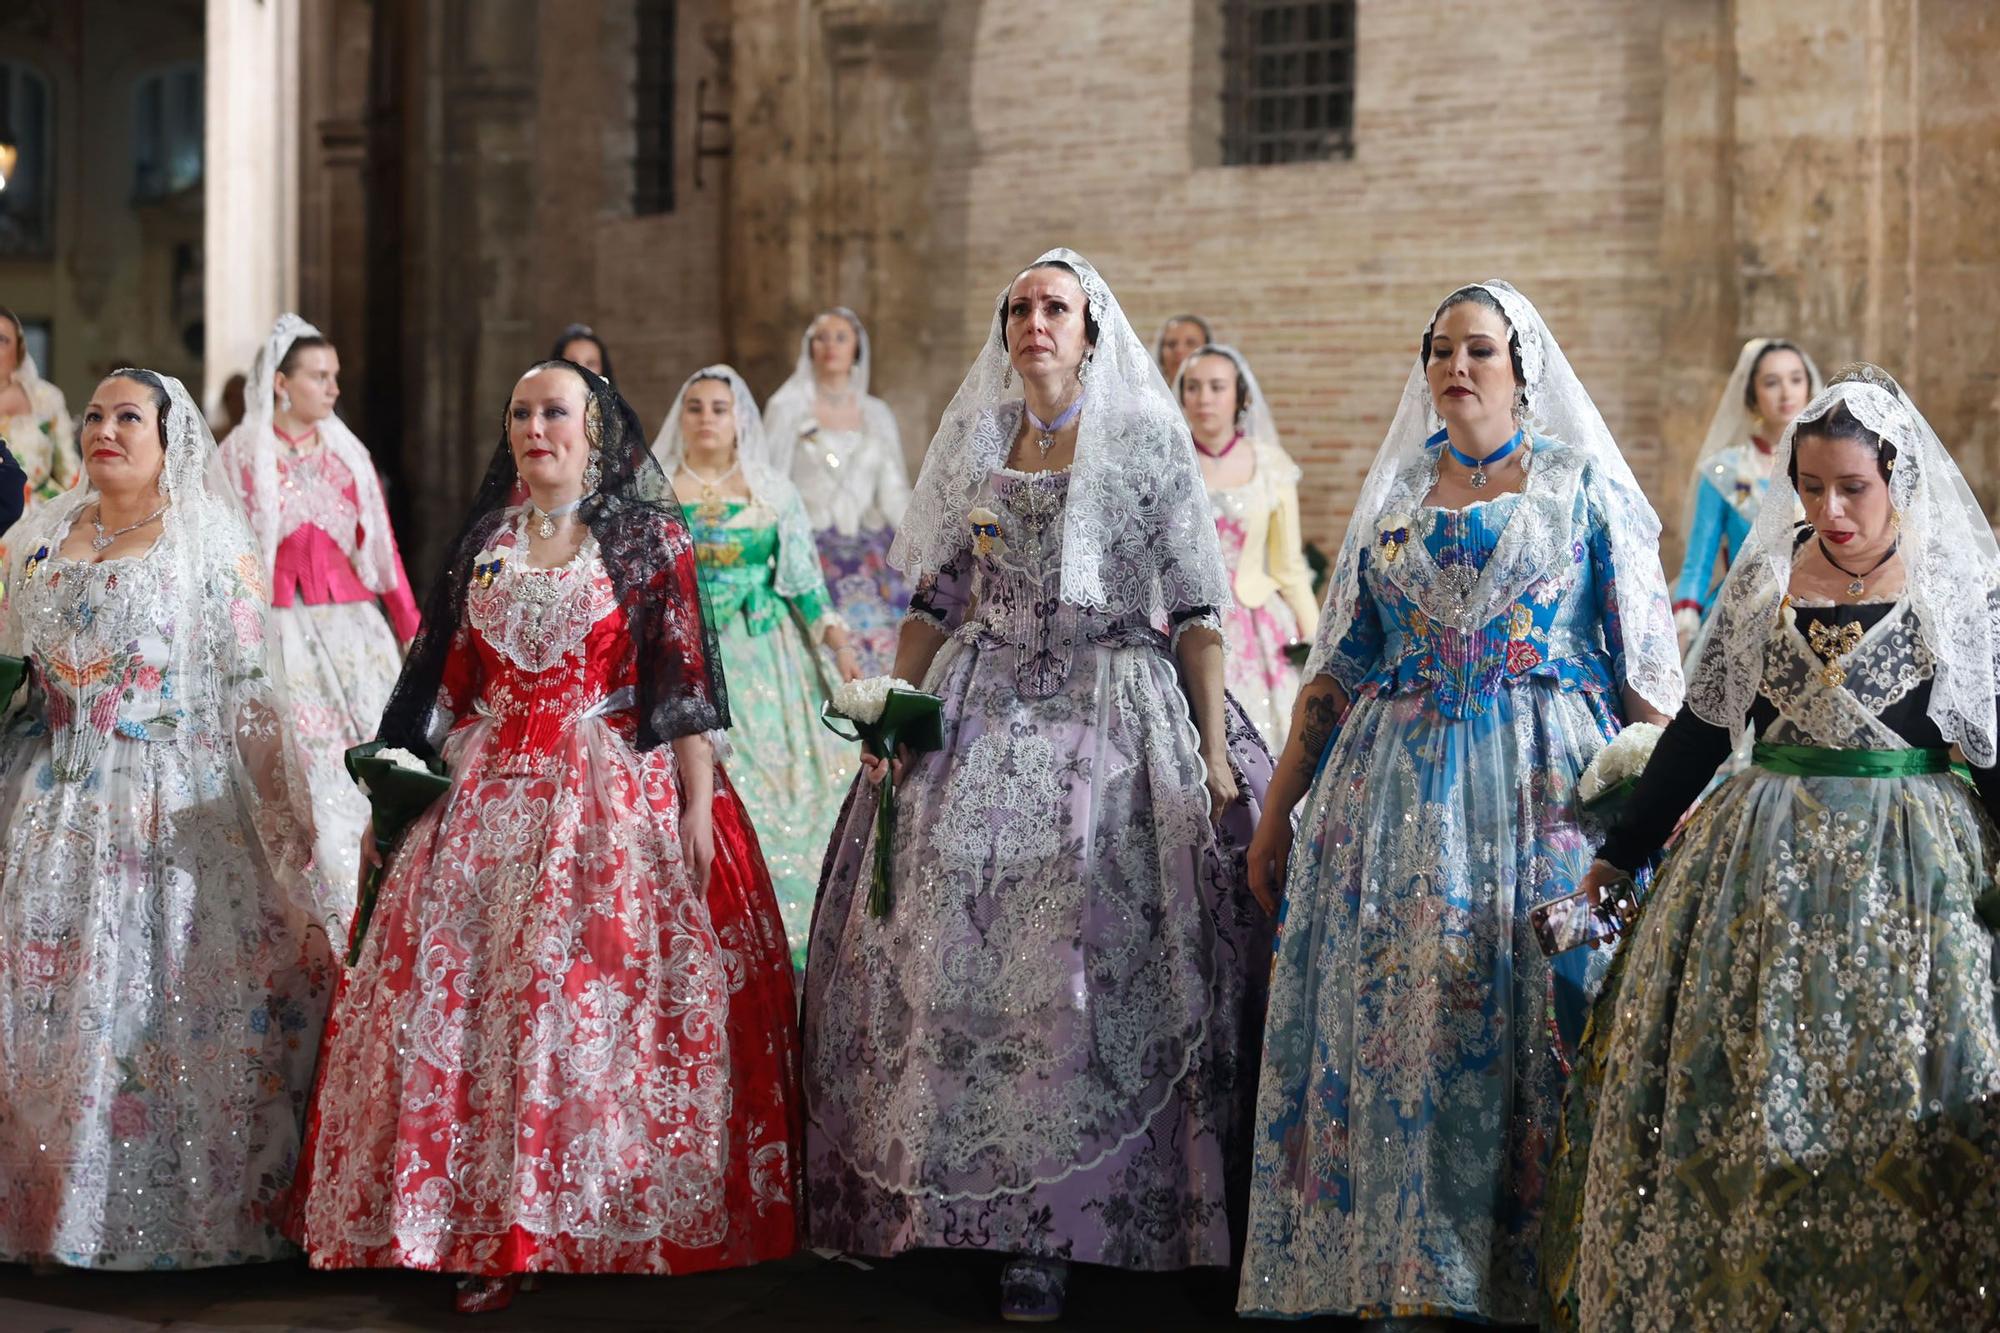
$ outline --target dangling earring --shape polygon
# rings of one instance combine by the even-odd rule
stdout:
[[[1009,362],[1003,373],[1003,389],[1011,388],[1012,380],[1011,362]]]
[[[278,406],[280,411],[286,412],[290,412],[292,408],[292,399],[288,392],[284,390],[280,390],[278,396]]]
[[[601,480],[601,470],[598,450],[593,449],[583,473],[583,481],[586,494],[595,493]]]
[[[1247,432],[1248,415],[1247,417],[1247,409],[1239,409],[1234,419],[1234,429],[1239,435]]]
[[[1094,352],[1090,352],[1080,361],[1076,371],[1077,382],[1081,385],[1085,383],[1088,369],[1094,356]]]

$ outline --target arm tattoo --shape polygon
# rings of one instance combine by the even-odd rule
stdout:
[[[1305,703],[1301,737],[1303,767],[1309,771],[1316,768],[1322,753],[1330,741],[1338,725],[1338,717],[1335,694],[1326,692],[1308,698]]]

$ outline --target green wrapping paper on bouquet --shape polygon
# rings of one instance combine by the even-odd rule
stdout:
[[[4,712],[12,702],[15,695],[27,678],[27,665],[24,658],[0,654],[0,712]]]
[[[868,906],[870,916],[886,916],[890,905],[890,884],[894,853],[895,815],[893,757],[898,745],[916,753],[928,753],[942,748],[942,700],[937,696],[881,676],[841,685],[821,711],[822,722],[837,735],[860,742],[868,753],[891,763],[882,780],[876,820],[876,844]]]
[[[345,767],[368,798],[371,810],[371,829],[378,861],[368,872],[357,899],[346,962],[349,967],[356,965],[388,858],[403,831],[452,786],[438,759],[426,760],[376,741],[349,748],[344,755]],[[413,767],[397,757],[422,763],[425,767]]]

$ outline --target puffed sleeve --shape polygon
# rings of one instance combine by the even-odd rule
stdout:
[[[1386,643],[1387,633],[1368,575],[1372,553],[1364,547],[1357,557],[1356,593],[1348,630],[1342,638],[1329,649],[1322,670],[1350,693],[1380,664]]]
[[[1267,562],[1272,577],[1298,623],[1300,639],[1310,642],[1316,633],[1319,616],[1319,604],[1313,593],[1311,571],[1304,558],[1297,486],[1298,471],[1289,458],[1279,453],[1290,469],[1275,476],[1271,487],[1273,503],[1270,517]]]
[[[1705,612],[1714,580],[1715,565],[1723,542],[1726,501],[1705,476],[1696,487],[1696,501],[1682,566],[1673,591],[1673,609]]]

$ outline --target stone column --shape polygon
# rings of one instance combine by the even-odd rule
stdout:
[[[277,313],[298,301],[299,79],[299,0],[209,0],[206,10],[204,296],[205,354],[203,400],[210,401],[228,376],[249,363]]]

